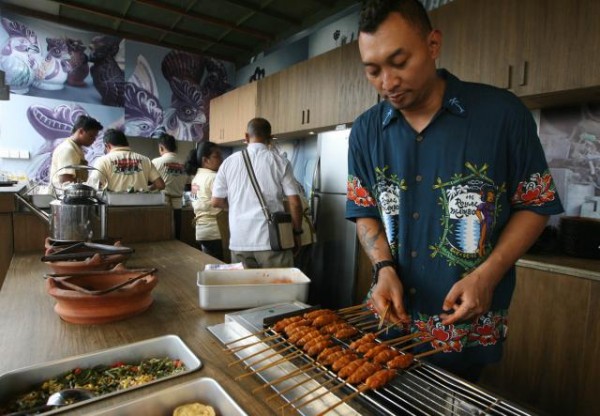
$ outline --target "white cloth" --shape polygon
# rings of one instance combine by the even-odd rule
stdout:
[[[54,187],[58,189],[63,188],[59,181],[59,176],[62,175],[68,174],[76,176],[77,180],[86,181],[88,171],[84,170],[62,169],[66,166],[73,165],[87,165],[82,148],[70,138],[66,138],[54,149],[52,156],[49,180]]]
[[[257,251],[270,250],[267,222],[256,194],[252,186],[241,152],[236,152],[225,160],[219,169],[213,187],[213,197],[220,198],[227,198],[229,207],[230,251]],[[264,144],[256,143],[250,143],[247,148],[254,171],[270,212],[283,211],[283,195],[298,195],[299,191],[294,180],[292,168],[290,162],[282,156],[268,149]]]
[[[152,163],[158,171],[160,175],[165,183],[165,193],[170,201],[171,205],[174,209],[182,209],[182,200],[184,189],[188,178],[184,168],[184,162],[175,153],[167,152],[161,156],[152,160]]]
[[[131,151],[129,147],[115,147],[107,154],[97,159],[94,166],[98,171],[104,173],[105,177],[99,175],[97,171],[92,171],[90,181],[99,182],[103,187],[103,183],[108,177],[108,190],[115,192],[126,192],[133,188],[136,191],[148,191],[148,182],[152,183],[161,176],[148,157]]]
[[[195,176],[192,180],[192,187],[196,190],[196,194],[192,201],[192,206],[195,214],[196,240],[198,241],[217,240],[222,238],[218,227],[217,216],[223,209],[212,207],[211,202],[213,184],[217,173],[209,169],[199,168]]]

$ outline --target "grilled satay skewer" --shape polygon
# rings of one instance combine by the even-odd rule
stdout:
[[[434,337],[429,337],[420,341],[410,344],[398,349],[400,351],[405,351],[407,350],[423,344],[428,343],[435,339]]]
[[[262,358],[251,363],[247,363],[242,368],[247,369],[261,362],[280,354],[290,349],[295,348],[293,347],[295,346],[291,345],[281,350],[274,350],[274,352]],[[247,357],[241,361],[245,361],[249,358]]]
[[[283,411],[286,407],[293,405],[307,396],[315,392],[326,385],[336,380],[333,378],[327,382],[322,384],[299,397],[298,397],[282,406],[279,409]],[[342,383],[333,387],[327,391],[313,398],[294,407],[298,409],[305,406],[310,403],[322,397],[327,394],[339,389],[347,383]]]
[[[263,339],[258,340],[254,342],[242,345],[243,346],[235,347],[230,349],[226,349],[230,354],[234,354],[242,350],[255,345],[263,343],[266,341],[269,341],[274,339],[281,338],[281,335],[277,334]],[[284,342],[286,341],[281,341]]]
[[[366,303],[362,304],[361,304],[353,306],[340,309],[339,308],[336,312],[339,314],[344,314],[358,309],[362,309],[368,306],[367,305]]]
[[[247,373],[241,375],[235,378],[236,382],[246,377],[263,371],[280,364],[284,362],[289,362],[291,358],[294,358],[302,354],[301,350],[280,359],[274,362],[261,367],[257,369],[251,371]]]
[[[275,385],[287,380],[315,367],[315,364],[311,362],[295,370],[291,373],[285,375],[262,385],[252,390],[252,393],[256,393],[262,389]]]
[[[254,357],[263,353],[269,350],[273,350],[273,348],[269,347],[242,358],[236,360],[228,364],[228,367],[241,363],[245,361],[250,358]],[[289,346],[279,351],[280,352],[281,352],[285,351],[294,347],[295,346]]]
[[[357,391],[347,396],[334,405],[326,409],[316,416],[323,416],[335,408],[342,404],[347,402],[352,399],[359,394],[364,392],[368,390],[375,390],[382,387],[390,381],[391,381],[396,374],[395,370],[383,369],[376,372],[370,376],[365,380],[365,383],[358,388]]]

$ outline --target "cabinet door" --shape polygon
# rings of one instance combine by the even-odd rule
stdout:
[[[232,119],[231,128],[226,130],[225,140],[226,142],[239,141],[244,138],[248,121],[255,117],[257,113],[257,83],[255,82],[239,87],[236,91],[237,97],[237,105],[235,121]]]
[[[306,79],[304,87],[305,94],[305,102],[304,109],[305,113],[304,122],[301,129],[317,129],[334,125],[338,123],[340,111],[340,106],[342,105],[339,87],[339,81],[342,74],[341,69],[342,59],[341,48],[336,48],[328,52],[315,57],[307,61],[309,64],[306,69]]]
[[[280,120],[280,95],[282,72],[278,72],[263,79],[258,81],[257,104],[257,116],[267,119],[271,124],[273,134],[281,133],[284,129]]]
[[[226,119],[227,119],[227,108],[229,104],[235,98],[229,93],[214,98],[210,101],[209,130],[209,137],[212,142],[219,143],[223,143],[224,139]]]
[[[341,68],[338,87],[339,95],[339,115],[337,124],[352,123],[362,113],[369,108],[377,103],[378,96],[375,88],[371,85],[366,76],[360,55],[357,41],[341,46]]]

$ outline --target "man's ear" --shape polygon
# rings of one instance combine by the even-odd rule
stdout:
[[[433,29],[429,34],[427,38],[429,52],[432,59],[435,60],[438,58],[441,51],[442,39],[442,35],[441,31],[437,29]]]

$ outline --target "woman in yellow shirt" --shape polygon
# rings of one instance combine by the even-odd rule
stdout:
[[[220,260],[224,260],[222,239],[217,222],[217,216],[223,209],[211,207],[212,187],[217,171],[222,162],[222,154],[219,146],[211,142],[206,141],[200,143],[195,151],[191,152],[186,163],[186,169],[188,174],[195,174],[191,184],[192,186],[192,205],[195,215],[196,239],[202,251]]]

